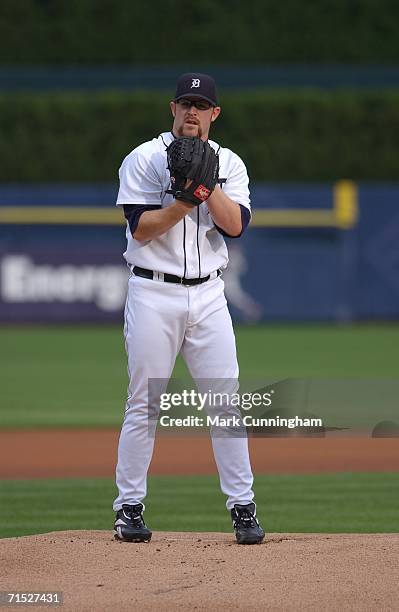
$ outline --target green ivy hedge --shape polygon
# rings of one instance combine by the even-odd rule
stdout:
[[[236,151],[246,161],[252,179],[273,181],[300,180],[332,180],[346,177],[361,180],[399,180],[399,91],[358,92],[286,91],[268,91],[244,93],[231,93],[223,95],[221,116],[212,128],[211,138]],[[134,147],[172,127],[168,95],[151,92],[130,93],[113,92],[97,94],[20,94],[0,96],[0,157],[0,181],[116,181],[118,168],[123,157]]]
[[[4,64],[95,64],[102,63],[157,64],[180,63],[190,61],[214,64],[297,62],[397,62],[399,58],[399,39],[397,29],[399,18],[399,3],[395,0],[252,0],[249,4],[238,0],[203,0],[199,3],[191,3],[186,0],[156,0],[144,3],[136,0],[16,0],[2,0],[0,26],[0,61]]]

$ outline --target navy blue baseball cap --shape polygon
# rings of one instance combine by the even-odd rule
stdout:
[[[185,73],[180,76],[177,82],[177,86],[174,101],[178,101],[180,99],[185,97],[200,98],[206,100],[214,106],[218,106],[217,101],[216,87],[214,79],[209,75],[201,73]]]

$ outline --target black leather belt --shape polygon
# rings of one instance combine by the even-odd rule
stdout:
[[[210,275],[202,278],[195,278],[191,279],[179,277],[171,274],[163,273],[163,279],[161,278],[158,280],[163,280],[163,282],[172,283],[182,284],[186,286],[192,286],[204,283],[210,279]],[[151,270],[145,269],[137,266],[133,266],[132,272],[137,276],[153,280],[154,278],[154,272]],[[220,276],[221,272],[219,269],[217,272],[217,276]],[[155,278],[158,279],[157,273],[155,273]]]

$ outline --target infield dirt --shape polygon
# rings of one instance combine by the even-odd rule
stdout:
[[[49,430],[5,430],[0,433],[0,478],[110,477],[114,478],[119,431],[114,429],[89,429]],[[250,438],[251,462],[255,473],[314,473],[351,471],[356,472],[370,472],[399,471],[399,438],[341,437],[330,436],[325,438]],[[150,469],[150,474],[215,474],[216,469],[209,437],[160,437],[156,441],[154,454]]]
[[[262,545],[239,547],[229,533],[155,533],[150,544],[132,544],[114,541],[109,531],[69,531],[0,540],[0,548],[3,565],[0,581],[0,590],[31,591],[62,591],[64,604],[61,609],[74,612],[150,610],[271,610],[275,611],[356,610],[397,610],[399,599],[399,534],[358,535],[348,534],[270,534]],[[34,606],[36,610],[48,608]]]
[[[150,544],[131,544],[114,541],[110,531],[68,531],[0,540],[0,591],[62,591],[64,600],[61,610],[79,612],[150,610],[271,610],[278,612],[329,610],[356,611],[399,610],[399,534],[269,534],[261,546],[238,546],[230,533],[155,533]],[[4,478],[24,478],[75,476],[111,476],[114,472],[118,434],[116,430],[47,431],[3,431],[0,436],[0,476]],[[304,473],[336,471],[397,471],[399,467],[399,447],[397,439],[294,439],[250,439],[252,461],[256,471],[268,473]],[[216,472],[209,438],[183,439],[161,438],[156,446],[151,472],[161,474],[206,474]],[[34,606],[36,610],[48,608]]]

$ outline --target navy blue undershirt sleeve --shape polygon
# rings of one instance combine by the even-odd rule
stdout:
[[[137,228],[140,217],[145,211],[149,211],[163,208],[160,205],[123,205],[124,215],[129,224],[130,229],[132,237]]]
[[[216,229],[220,232],[219,233],[225,237],[230,238],[237,238],[241,236],[245,230],[249,223],[251,216],[249,209],[244,206],[240,204],[239,203],[241,214],[241,221],[242,227],[241,231],[238,235],[232,236],[227,233],[221,228],[215,224]]]

